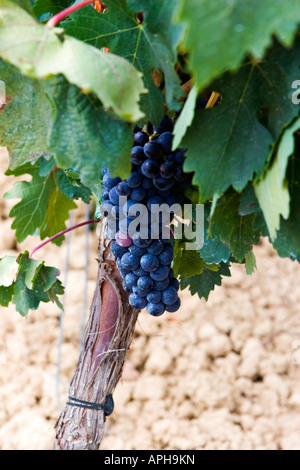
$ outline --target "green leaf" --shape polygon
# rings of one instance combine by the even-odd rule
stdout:
[[[277,236],[273,244],[280,257],[291,257],[293,260],[298,258],[300,254],[300,239],[299,235],[300,231],[300,154],[299,135],[296,134],[296,148],[295,155],[290,160],[287,173],[287,178],[289,182],[289,191],[291,199],[290,206],[290,213],[287,220],[282,219],[281,217],[280,228],[277,233]]]
[[[132,145],[132,131],[129,125],[104,112],[97,101],[92,101],[87,97],[81,94],[77,87],[70,85],[63,80],[57,80],[50,91],[57,106],[57,114],[52,130],[50,143],[51,149],[56,155],[58,165],[64,169],[75,168],[79,171],[82,183],[93,190],[93,186],[97,184],[101,177],[101,168],[106,165],[112,174],[125,178],[129,175],[131,166],[130,161],[130,152]]]
[[[252,275],[250,274],[254,273],[257,268],[255,255],[254,254],[252,250],[250,250],[245,256],[245,264],[246,274],[248,275]]]
[[[69,176],[69,172],[65,171],[63,172],[61,171],[56,173],[56,179],[57,185],[60,191],[66,195],[70,199],[77,199],[81,198],[87,205],[90,201],[91,195],[91,190],[85,186],[81,183],[80,179]]]
[[[52,126],[52,119],[51,106],[45,90],[45,85],[37,80],[25,77],[14,67],[6,63],[0,59],[0,80],[4,81],[6,88],[6,94],[7,104],[0,113],[0,144],[9,148],[10,168],[15,168],[29,162],[33,162],[42,155],[49,155],[48,144],[49,132]]]
[[[255,213],[244,216],[240,216],[239,212],[240,198],[239,194],[231,190],[230,190],[218,200],[210,221],[209,230],[208,234],[212,239],[216,238],[220,238],[223,243],[230,244],[231,252],[238,262],[243,262],[244,259],[247,252],[250,251],[255,240],[254,226],[254,222],[256,215]]]
[[[195,77],[195,81],[199,88],[206,86],[214,79],[229,69],[237,69],[247,53],[251,53],[257,58],[261,58],[272,42],[273,33],[287,46],[291,45],[297,30],[300,19],[300,0],[254,0],[250,2],[237,0],[181,0],[177,16],[178,21],[184,22],[186,29],[183,45],[190,53],[189,62],[190,69]]]
[[[180,109],[179,99],[183,94],[180,86],[180,82],[175,70],[175,65],[177,61],[177,54],[176,49],[182,34],[182,26],[174,25],[171,20],[178,1],[160,0],[135,1],[129,0],[128,5],[131,11],[128,10],[126,3],[122,0],[106,0],[106,4],[109,10],[105,13],[99,13],[90,6],[73,13],[70,19],[62,24],[67,33],[100,49],[107,47],[113,53],[125,58],[143,74],[143,79],[149,93],[141,96],[141,108],[152,123],[159,123],[164,113],[164,98],[162,92],[155,84],[153,80],[153,69],[160,71],[164,74],[166,101],[170,110],[176,110]],[[144,19],[141,25],[137,19],[137,14],[140,10],[144,12]]]
[[[0,260],[0,286],[8,287],[9,286],[16,280],[18,269],[19,269],[18,264],[16,261],[16,257],[12,256],[6,256]]]
[[[104,106],[111,109],[122,118],[131,121],[137,121],[143,116],[138,105],[140,95],[146,91],[142,81],[141,74],[125,59],[113,54],[107,54],[77,39],[63,35],[63,30],[59,28],[49,28],[36,22],[28,13],[6,0],[1,0],[0,35],[0,56],[20,69],[22,73],[31,77],[41,79],[48,78],[53,75],[63,74],[69,82],[78,86],[83,92],[88,93],[94,92],[102,102]],[[16,41],[16,37],[24,38],[23,41]]]
[[[19,168],[15,171],[8,171],[7,174],[22,174],[29,173],[32,177],[31,181],[18,181],[11,190],[3,196],[8,199],[21,198],[20,202],[15,205],[11,210],[9,215],[15,219],[11,227],[16,230],[16,238],[21,242],[28,236],[34,234],[37,229],[40,229],[40,235],[41,239],[52,236],[66,228],[66,221],[69,217],[69,211],[76,208],[76,204],[60,191],[57,185],[56,177],[62,170],[51,171],[47,176],[40,176],[40,172],[39,161],[33,166],[27,164]],[[63,242],[63,236],[53,241],[53,242],[59,245]]]
[[[41,239],[52,236],[58,233],[66,227],[65,221],[68,220],[70,211],[77,208],[77,205],[64,194],[60,191],[58,187],[54,187],[51,192],[48,200],[46,214],[40,231],[40,235]],[[56,244],[60,245],[65,237],[60,237],[55,240]]]
[[[290,203],[290,197],[288,187],[288,183],[285,177],[288,161],[294,150],[294,134],[300,127],[300,119],[297,119],[293,125],[286,129],[282,137],[272,153],[275,158],[271,166],[262,180],[255,185],[255,192],[264,216],[269,232],[271,240],[276,239],[276,234],[280,226],[280,215],[285,219],[289,217]]]
[[[213,271],[209,269],[205,268],[202,273],[191,277],[190,278],[182,276],[180,280],[180,288],[182,289],[189,288],[190,293],[193,295],[198,294],[199,298],[203,298],[208,299],[210,292],[214,290],[215,286],[221,286],[222,276],[231,276],[228,264],[221,263],[219,271]]]
[[[205,264],[198,251],[190,250],[185,250],[185,243],[180,241],[176,241],[174,252],[173,270],[176,277],[179,275],[183,276],[190,277],[196,274],[202,274]]]
[[[194,86],[191,90],[186,101],[182,110],[175,124],[173,132],[174,136],[172,148],[174,150],[179,146],[188,128],[192,123],[194,116],[197,97],[197,88]]]
[[[41,302],[55,302],[62,309],[62,305],[57,296],[65,293],[61,283],[57,278],[60,273],[56,268],[45,266],[43,261],[37,261],[28,257],[28,252],[24,252],[17,257],[8,256],[0,259],[0,305],[7,307],[10,302],[14,303],[17,311],[23,316],[27,316],[30,309],[36,310]]]
[[[67,8],[74,2],[71,0],[36,0],[33,7],[33,13],[34,13],[37,18],[45,13],[51,13],[54,15]]]
[[[227,73],[210,88],[221,93],[222,97],[221,103],[212,109],[200,110],[196,112],[192,126],[188,130],[180,146],[188,149],[187,156],[184,166],[186,171],[195,171],[193,183],[200,186],[200,202],[205,202],[216,194],[221,195],[232,185],[237,191],[241,191],[254,176],[261,176],[269,156],[272,144],[280,135],[283,128],[295,118],[298,113],[298,107],[294,105],[291,99],[291,84],[299,75],[299,55],[300,41],[297,40],[292,50],[286,50],[276,43],[260,64],[253,61],[247,61],[235,75]],[[263,125],[260,121],[259,116],[262,109],[266,109],[267,115]]]

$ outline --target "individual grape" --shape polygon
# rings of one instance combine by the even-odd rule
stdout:
[[[169,286],[171,286],[177,290],[175,291],[178,291],[180,286],[178,279],[174,277],[175,278],[170,279],[169,282]]]
[[[159,207],[155,207],[155,206],[159,206],[164,203],[164,202],[163,198],[157,195],[153,195],[155,196],[150,197],[147,202],[147,206],[148,210],[154,213],[160,212],[159,211]]]
[[[161,134],[158,139],[158,144],[160,144],[165,155],[166,155],[170,154],[172,150],[172,146],[173,136],[172,132],[165,132]]]
[[[154,282],[152,278],[149,276],[142,276],[138,278],[137,283],[137,287],[141,289],[142,290],[150,292],[150,291],[153,287]]]
[[[127,185],[131,188],[136,188],[140,185],[142,180],[142,176],[136,171],[133,171],[127,179],[126,181]]]
[[[159,239],[155,239],[157,240],[153,240],[152,244],[147,248],[147,252],[153,255],[158,255],[162,252],[164,248],[164,243]]]
[[[131,194],[131,199],[138,202],[142,201],[145,198],[146,194],[146,190],[144,188],[140,187],[132,189]]]
[[[156,270],[159,266],[159,262],[157,257],[154,255],[147,253],[140,258],[140,264],[142,268],[146,271],[151,273]]]
[[[171,162],[167,161],[163,163],[162,163],[160,167],[160,176],[161,176],[166,179],[171,178],[175,175],[176,169],[175,165]]]
[[[147,301],[145,297],[140,297],[136,294],[132,293],[131,295],[130,293],[129,299],[130,305],[134,308],[140,310],[146,307],[147,303]]]
[[[154,271],[150,272],[150,275],[154,281],[162,281],[168,278],[169,272],[169,267],[165,265],[159,265]]]
[[[173,178],[165,178],[159,175],[153,178],[153,182],[154,186],[160,190],[167,190],[171,188],[173,186],[174,182]]]
[[[168,245],[166,245],[163,250],[158,256],[159,262],[162,265],[170,265],[173,259],[174,253],[174,251],[172,247]]]
[[[146,248],[141,248],[136,246],[132,244],[129,248],[129,251],[136,256],[138,256],[140,257],[147,253],[147,252]]]
[[[141,289],[141,288],[137,286],[133,286],[132,288],[132,292],[140,297],[146,297],[150,291],[152,289]]]
[[[147,301],[150,303],[157,303],[161,301],[161,291],[153,290],[151,290],[147,296]]]
[[[130,272],[125,276],[124,281],[126,281],[127,285],[131,287],[136,286],[138,281],[139,277],[134,274],[133,272]]]
[[[136,133],[135,132],[134,138],[134,142],[136,146],[140,146],[142,147],[149,141],[149,137],[146,132],[140,131]]]
[[[126,283],[126,278],[127,274],[123,280],[122,285],[122,286],[124,290],[128,293],[132,293],[132,286],[130,286],[130,283],[129,285],[127,281]]]
[[[127,273],[131,272],[131,269],[127,267],[125,267],[122,263],[121,258],[117,258],[116,265],[123,278],[124,279]]]
[[[155,133],[156,132],[159,134],[170,131],[171,132],[173,131],[174,125],[172,120],[169,116],[165,115],[157,128],[154,126]]]
[[[132,244],[132,240],[127,233],[123,232],[120,230],[116,233],[115,238],[116,242],[121,246],[124,247],[128,247]]]
[[[131,191],[131,189],[126,182],[120,182],[116,187],[116,193],[120,196],[126,197],[130,195]]]
[[[122,269],[127,269],[127,268],[133,271],[139,267],[140,261],[139,257],[135,256],[130,252],[129,251],[123,255],[121,259],[122,267]]]
[[[178,297],[178,295],[177,290],[173,287],[169,285],[164,291],[163,289],[161,296],[163,304],[164,304],[167,306],[169,306],[173,304],[177,301]]]
[[[143,187],[145,189],[149,189],[153,188],[153,182],[151,178],[148,178],[144,176],[142,180],[141,187]]]
[[[108,201],[109,199],[109,190],[107,189],[103,189],[102,194],[101,193],[102,198],[104,201]]]
[[[157,143],[159,142],[151,141],[146,143],[143,150],[147,158],[155,160],[160,158],[161,153],[161,146]]]
[[[147,311],[150,315],[155,316],[159,316],[163,314],[165,310],[165,308],[164,304],[160,302],[156,303],[152,303],[148,302],[146,306]]]
[[[119,196],[116,190],[116,187],[113,187],[109,192],[109,200],[115,205],[119,205]]]
[[[180,307],[181,305],[181,301],[179,297],[178,297],[177,301],[173,304],[171,305],[165,306],[165,310],[168,312],[173,312],[177,311]]]
[[[146,248],[151,245],[152,241],[151,239],[148,239],[141,237],[139,233],[137,232],[138,233],[134,234],[132,240],[134,245],[141,248]]]
[[[185,150],[183,149],[177,149],[170,155],[173,155],[174,161],[180,165],[182,165],[184,163],[185,157]]]
[[[111,253],[116,257],[121,258],[127,251],[128,250],[127,247],[124,247],[120,245],[115,241],[114,240],[111,244],[110,249]]]
[[[143,147],[141,146],[136,146],[131,149],[131,162],[136,165],[138,166],[142,164],[142,163],[146,158]]]
[[[144,276],[148,276],[149,274],[149,273],[140,267],[137,268],[137,269],[133,271],[135,275],[137,275],[139,277]]]
[[[162,291],[168,287],[169,283],[169,278],[167,277],[166,279],[159,281],[155,281],[154,284],[154,290],[161,291]]]
[[[102,182],[105,188],[105,189],[109,190],[109,191],[119,183],[121,182],[121,178],[117,177],[113,178],[111,177],[109,172],[107,172],[103,177]]]
[[[152,178],[159,174],[159,162],[156,161],[151,159],[148,159],[144,161],[141,167],[141,171],[144,176],[148,178]]]

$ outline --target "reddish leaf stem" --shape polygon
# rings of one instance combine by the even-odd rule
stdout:
[[[76,11],[92,3],[94,3],[94,0],[85,0],[77,4],[75,4],[69,7],[55,15],[46,23],[46,26],[50,28],[55,27],[57,23],[58,23],[67,16]]]
[[[36,247],[30,252],[29,257],[31,258],[35,252],[47,244],[59,237],[67,233],[68,232],[85,225],[96,223],[98,223],[102,220],[101,219],[97,220],[93,219],[90,219],[90,220],[80,223],[74,226],[68,228],[54,235],[50,238],[45,241]]]

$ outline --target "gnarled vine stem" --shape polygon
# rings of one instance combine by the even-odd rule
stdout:
[[[70,385],[69,395],[85,401],[97,403],[104,403],[108,395],[112,394],[120,378],[127,351],[130,345],[139,311],[132,308],[128,301],[128,295],[122,288],[122,279],[116,267],[114,258],[110,252],[110,242],[99,242],[99,267],[97,283],[91,307],[90,314],[78,363],[75,373]],[[53,450],[98,450],[103,436],[105,420],[104,411],[84,408],[67,404],[61,414],[55,426],[55,440]]]

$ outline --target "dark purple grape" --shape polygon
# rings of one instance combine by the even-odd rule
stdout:
[[[141,288],[137,286],[133,286],[132,288],[132,292],[140,297],[146,297],[150,291],[152,289],[141,289]]]
[[[123,247],[119,245],[116,241],[113,241],[111,244],[110,249],[111,253],[116,257],[121,258],[128,250],[128,248],[127,247]]]
[[[146,271],[151,273],[156,270],[159,266],[159,262],[157,257],[154,255],[147,253],[140,258],[140,266]]]
[[[132,148],[131,153],[131,161],[133,164],[138,166],[142,164],[142,162],[146,159],[143,148],[142,146],[136,146]]]
[[[137,269],[133,271],[135,275],[137,275],[139,277],[144,276],[148,276],[149,274],[149,273],[140,267],[137,268]]]
[[[151,239],[147,239],[140,236],[139,233],[137,233],[132,237],[133,243],[134,245],[141,248],[146,248],[151,245],[152,241]]]
[[[160,190],[168,190],[173,186],[174,182],[173,178],[165,178],[161,176],[155,176],[153,179],[153,183],[156,188]]]
[[[179,297],[178,297],[177,301],[173,304],[165,307],[165,310],[168,312],[173,312],[177,311],[180,307],[181,305],[181,301]]]
[[[163,314],[165,310],[164,304],[160,302],[156,303],[152,303],[148,302],[146,308],[148,313],[153,316],[159,316]]]
[[[161,154],[161,146],[157,143],[159,142],[151,141],[149,142],[147,142],[144,147],[144,152],[147,158],[156,160],[157,158],[158,160]]]
[[[169,285],[176,289],[176,291],[178,291],[180,286],[178,279],[174,277],[175,278],[170,279],[169,281]]]
[[[138,202],[142,201],[145,197],[146,195],[146,191],[144,188],[140,187],[132,189],[131,194],[131,199]]]
[[[167,178],[172,178],[175,174],[176,173],[176,169],[175,165],[171,162],[165,161],[167,162],[162,163],[160,167],[160,175],[164,178],[169,179]]]
[[[126,269],[126,270],[129,269],[132,271],[133,271],[139,267],[140,261],[139,257],[135,256],[130,252],[129,251],[123,255],[121,259],[121,266],[123,270]]]
[[[165,265],[159,265],[154,271],[150,272],[150,275],[154,281],[162,281],[168,278],[169,272],[169,267]],[[155,289],[158,290],[160,289]]]
[[[185,150],[183,149],[178,149],[170,155],[173,155],[174,159],[174,160],[177,164],[182,165],[184,163],[185,159]]]
[[[168,246],[165,246],[162,252],[158,255],[159,263],[162,265],[170,265],[173,259],[174,253],[174,251],[172,247],[167,245]]]
[[[162,148],[163,151],[165,155],[166,155],[170,154],[172,150],[172,146],[173,136],[172,132],[165,132],[161,134],[158,139],[158,142]]]
[[[172,305],[176,302],[178,298],[178,294],[176,289],[173,287],[169,285],[166,289],[162,291],[161,298],[164,305],[168,306]]]
[[[159,239],[155,239],[157,240],[153,240],[152,244],[147,248],[147,252],[153,255],[158,255],[162,252],[164,248],[164,243]]]
[[[151,159],[148,159],[144,161],[141,167],[142,174],[146,177],[148,178],[152,178],[159,174],[159,162],[156,161]]]
[[[129,251],[136,256],[138,256],[140,257],[147,253],[147,252],[146,248],[140,248],[134,245],[132,245],[129,247]]]
[[[153,290],[151,290],[147,296],[147,301],[150,303],[157,303],[161,301],[161,291]]]
[[[142,181],[141,186],[142,187],[147,190],[153,188],[153,182],[151,178],[143,177]]]
[[[117,192],[116,191],[116,187],[113,187],[109,192],[109,200],[115,205],[119,205],[119,196]]]
[[[132,307],[136,309],[140,310],[146,307],[147,303],[147,301],[145,297],[140,297],[137,295],[133,293],[129,296],[129,302]]]
[[[169,278],[167,277],[166,279],[159,281],[155,281],[154,284],[154,290],[161,291],[163,291],[167,286],[168,288],[169,282]]]
[[[134,138],[134,142],[136,146],[140,146],[142,147],[149,141],[149,137],[148,134],[142,131],[138,131],[140,132],[135,133]]]
[[[131,189],[127,184],[126,182],[120,182],[116,187],[116,193],[120,196],[126,197],[130,195],[131,191]]]
[[[136,171],[133,171],[127,179],[126,181],[127,185],[131,188],[136,188],[140,185],[142,180],[142,176]]]
[[[159,134],[161,134],[168,131],[172,132],[174,127],[174,124],[172,120],[169,116],[165,115],[157,128],[154,125],[154,130]]]
[[[133,272],[130,272],[125,276],[124,281],[129,285],[132,289],[132,287],[137,285],[137,280],[138,282],[139,277],[134,274]]]
[[[149,293],[152,290],[154,282],[152,278],[149,276],[142,276],[138,278],[137,283],[137,287],[141,289],[142,291],[146,291],[146,289]]]

